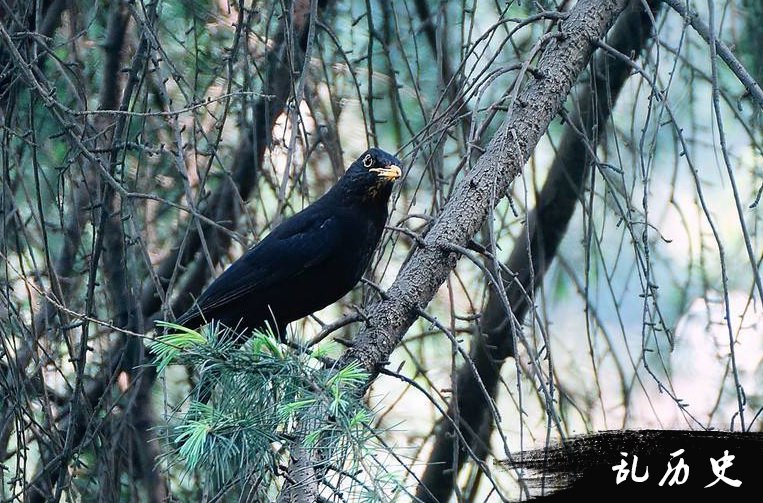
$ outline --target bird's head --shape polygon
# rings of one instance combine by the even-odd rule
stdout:
[[[345,174],[345,178],[352,183],[355,193],[365,199],[378,200],[383,199],[385,203],[391,193],[393,182],[402,176],[401,163],[396,157],[378,148],[370,148],[354,161]]]

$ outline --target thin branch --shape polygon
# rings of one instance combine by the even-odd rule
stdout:
[[[701,20],[696,12],[690,12],[686,7],[686,2],[679,0],[664,0],[670,7],[683,17],[708,44],[714,43],[715,49],[717,53],[744,86],[752,99],[759,108],[763,109],[763,90],[760,85],[749,73],[739,60],[736,58],[730,48],[721,40],[713,36],[710,27]]]
[[[486,151],[458,185],[425,237],[425,245],[416,249],[388,291],[388,298],[368,308],[369,323],[358,335],[353,346],[344,354],[339,363],[340,368],[356,360],[374,378],[420,312],[429,302],[455,266],[459,255],[440,245],[447,243],[465,246],[483,224],[496,204],[506,193],[510,183],[521,171],[532,151],[551,121],[555,117],[576,79],[587,63],[594,48],[593,42],[601,38],[628,3],[624,0],[600,1],[582,0],[570,11],[569,17],[560,27],[562,35],[549,43],[539,61],[538,70],[544,78],[528,77],[528,85],[510,105],[506,119],[487,147]],[[292,449],[292,461],[288,473],[294,482],[286,483],[279,497],[279,501],[305,501],[305,497],[316,493],[320,475],[315,467],[321,456],[320,451],[307,449],[299,445],[303,437]],[[306,420],[304,432],[310,431],[311,423]],[[323,417],[313,410],[309,417]]]

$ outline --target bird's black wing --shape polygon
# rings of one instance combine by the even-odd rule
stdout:
[[[317,211],[302,212],[281,224],[228,268],[204,291],[197,301],[195,306],[176,321],[180,324],[202,313],[209,313],[256,290],[265,291],[277,285],[288,288],[289,282],[307,270],[316,267],[337,252],[343,241],[341,219],[336,213],[332,214],[312,208]]]

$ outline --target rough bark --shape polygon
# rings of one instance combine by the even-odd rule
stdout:
[[[412,324],[453,270],[459,257],[451,245],[465,246],[487,219],[495,206],[506,194],[510,183],[519,173],[551,121],[557,114],[575,81],[586,65],[597,41],[601,39],[628,2],[624,0],[580,0],[570,12],[568,18],[559,25],[559,32],[550,37],[538,64],[536,76],[521,75],[528,83],[510,104],[506,119],[488,145],[485,152],[456,188],[420,245],[416,248],[388,291],[385,299],[369,308],[366,326],[359,333],[352,348],[345,353],[339,363],[340,367],[356,360],[374,379]],[[319,482],[315,467],[314,451],[296,449],[278,501],[309,501]],[[322,417],[321,411],[309,411],[310,417]]]
[[[578,3],[560,27],[560,33],[551,39],[537,67],[539,77],[525,76],[530,82],[511,105],[508,116],[473,169],[467,173],[421,243],[388,291],[387,298],[369,308],[367,326],[359,333],[354,345],[343,358],[343,364],[356,360],[374,377],[417,316],[429,302],[455,266],[458,256],[451,245],[465,246],[481,226],[497,203],[506,195],[510,183],[519,173],[550,122],[560,109],[575,80],[586,64],[595,42],[601,37],[627,2],[614,0],[601,2],[585,0]]]
[[[492,287],[481,322],[483,336],[475,339],[470,355],[478,376],[470,365],[462,367],[456,377],[457,400],[451,402],[448,412],[449,417],[458,417],[461,434],[468,444],[468,449],[461,445],[449,422],[442,421],[435,429],[435,440],[417,495],[424,501],[447,501],[453,490],[453,483],[471,451],[482,460],[486,457],[493,426],[483,387],[490,397],[495,397],[499,382],[501,365],[506,358],[514,356],[514,337],[512,319],[522,322],[530,307],[533,293],[542,282],[581,197],[598,140],[602,135],[617,97],[630,73],[629,65],[604,54],[598,54],[593,69],[593,80],[582,92],[564,130],[558,151],[538,198],[538,206],[531,212],[505,267],[517,275],[511,278],[503,275],[504,293],[511,311],[507,312],[503,296]],[[649,1],[651,12],[645,10],[640,0],[633,0],[609,35],[609,44],[626,55],[638,55],[646,45],[651,31],[654,12],[659,4],[657,0]]]

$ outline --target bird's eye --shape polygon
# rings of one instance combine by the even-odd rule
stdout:
[[[373,160],[371,155],[370,154],[366,154],[366,155],[363,159],[363,166],[367,168],[370,168],[373,164]]]

